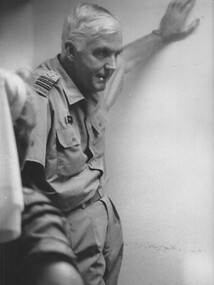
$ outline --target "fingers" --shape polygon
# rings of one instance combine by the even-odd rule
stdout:
[[[179,11],[183,12],[184,10],[188,11],[191,10],[194,5],[196,1],[197,0],[173,0],[169,3],[168,8],[169,9],[177,9]]]
[[[169,8],[173,8],[171,9],[177,8],[175,9],[179,8],[180,8],[180,7],[184,1],[186,2],[187,1],[189,2],[191,0],[176,0],[172,0],[169,5]]]
[[[184,4],[183,11],[186,10],[186,12],[189,12],[193,7],[196,1],[197,0],[190,0],[192,1],[188,1],[186,4],[185,6]]]

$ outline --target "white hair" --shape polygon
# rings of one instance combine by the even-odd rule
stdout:
[[[80,46],[87,43],[86,39],[92,37],[98,36],[101,34],[112,34],[116,32],[120,29],[120,23],[118,19],[114,16],[106,9],[95,4],[82,3],[77,6],[72,10],[70,14],[65,20],[63,28],[62,37],[62,51],[65,51],[65,42],[71,42],[76,45]]]

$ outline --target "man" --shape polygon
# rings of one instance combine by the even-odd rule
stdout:
[[[104,187],[107,177],[104,154],[105,148],[105,129],[108,118],[108,111],[120,93],[124,74],[132,70],[138,62],[145,62],[151,55],[165,44],[171,41],[180,39],[192,33],[198,24],[198,20],[193,21],[189,26],[185,26],[185,21],[194,4],[195,0],[173,0],[169,5],[165,15],[161,21],[159,29],[144,37],[122,48],[122,39],[120,23],[110,12],[96,5],[81,4],[74,9],[66,20],[63,28],[62,39],[62,51],[58,56],[40,65],[36,72],[35,89],[37,93],[39,116],[38,123],[34,132],[34,144],[29,153],[25,167],[25,177],[32,177],[36,187],[41,188],[64,213],[67,219],[67,230],[71,242],[71,246],[77,257],[78,267],[87,285],[103,284],[114,285],[117,281],[121,263],[123,247],[122,233],[119,216],[111,200],[104,195]]]
[[[60,211],[52,205],[49,199],[42,194],[28,188],[23,188],[21,182],[20,169],[23,165],[30,142],[30,134],[32,129],[35,125],[36,120],[31,88],[21,80],[19,76],[13,73],[0,69],[0,159],[1,176],[0,203],[0,284],[3,285],[67,285],[84,285],[76,267],[75,258],[65,233],[64,220]],[[29,79],[30,72],[28,71],[21,75],[26,75],[25,79]]]

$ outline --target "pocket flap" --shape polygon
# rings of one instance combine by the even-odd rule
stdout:
[[[63,129],[59,129],[55,132],[57,132],[57,137],[59,142],[64,148],[68,148],[72,146],[80,144],[80,140],[77,135],[76,130],[74,128],[68,127],[70,128]]]

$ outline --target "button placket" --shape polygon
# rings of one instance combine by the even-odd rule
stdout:
[[[88,135],[88,147],[91,153],[92,153],[92,157],[94,157],[94,153],[93,149],[92,145],[93,147],[93,132],[91,123],[89,119],[87,117],[85,121],[86,128]]]

